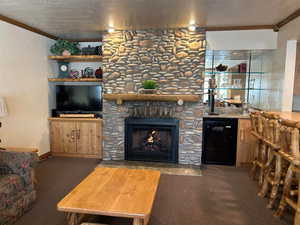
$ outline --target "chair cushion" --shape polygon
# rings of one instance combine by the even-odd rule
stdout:
[[[0,210],[0,218],[1,216],[1,215],[19,218],[21,216],[27,211],[30,209],[33,203],[36,199],[36,191],[27,192],[23,190],[24,191],[19,192],[13,199],[12,197],[12,202],[9,203],[4,210]]]
[[[6,206],[13,203],[14,202],[11,202],[16,195],[23,191],[24,191],[24,182],[22,178],[20,176],[12,174],[8,174],[10,175],[6,175],[0,176],[0,210],[4,208],[6,208]]]

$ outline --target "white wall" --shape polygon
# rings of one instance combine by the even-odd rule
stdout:
[[[278,33],[278,49],[275,51],[273,73],[274,78],[272,86],[278,86],[277,95],[276,101],[280,103],[279,110],[284,111],[292,111],[293,93],[290,91],[293,90],[294,84],[294,74],[295,70],[294,57],[289,57],[295,52],[294,45],[291,46],[287,44],[290,39],[291,41],[300,40],[300,18],[296,18],[296,19],[292,21],[286,25],[282,27]],[[286,57],[289,53],[288,58]]]
[[[214,50],[243,50],[264,49],[277,49],[277,33],[272,30],[242,30],[240,31],[208,31],[206,34],[208,48]]]
[[[287,40],[286,47],[286,55],[285,62],[284,77],[282,87],[282,99],[281,110],[284,111],[292,111],[293,101],[294,81],[296,64],[297,44],[297,40]]]
[[[54,42],[47,38],[7,23],[0,21],[0,96],[4,96],[8,106],[9,116],[4,118],[0,118],[2,125],[0,129],[0,137],[2,140],[2,146],[35,147],[39,148],[39,155],[49,151],[49,136],[48,123],[47,119],[49,115],[48,110],[48,83],[47,78],[52,72],[51,64],[47,58],[49,46]]]

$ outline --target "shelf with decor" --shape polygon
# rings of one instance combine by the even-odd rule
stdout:
[[[75,82],[79,81],[90,82],[98,82],[97,78],[98,79],[102,79],[102,71],[101,67],[102,57],[102,48],[100,42],[99,45],[96,43],[97,46],[91,47],[90,43],[84,43],[72,42],[65,40],[59,40],[50,47],[51,56],[47,56],[49,60],[56,60],[58,67],[58,74],[57,78],[61,80],[54,80],[50,77],[49,82],[68,82],[66,81]],[[95,46],[95,43],[91,44]]]
[[[206,59],[204,77],[204,89],[208,92],[210,80],[214,81],[216,86],[215,91],[215,96],[216,100],[221,102],[225,99],[233,99],[238,100],[244,103],[247,103],[251,106],[257,108],[263,108],[264,95],[263,91],[267,90],[265,86],[266,81],[272,72],[272,66],[270,58],[272,54],[272,50],[208,50],[206,53]],[[204,95],[204,102],[208,101],[208,95]]]
[[[51,82],[102,82],[102,79],[98,78],[48,78],[48,81]]]
[[[226,71],[222,72],[216,71],[213,72],[209,71],[205,71],[205,74],[208,75],[213,75],[215,74],[219,76],[220,75],[237,75],[244,74],[242,75],[253,74],[265,74],[265,72],[242,72]]]
[[[68,56],[48,56],[49,59],[53,60],[69,62],[101,62],[103,57],[101,56],[103,55],[70,55]]]
[[[218,88],[215,88],[215,90],[263,90],[265,89],[259,88],[241,88],[227,87],[222,87]],[[205,88],[203,89],[207,90],[210,88]]]

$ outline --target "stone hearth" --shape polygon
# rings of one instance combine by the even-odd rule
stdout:
[[[103,60],[104,80],[104,93],[137,93],[143,80],[149,79],[156,80],[159,85],[159,91],[163,94],[192,94],[203,95],[203,85],[205,54],[205,34],[203,31],[191,32],[185,29],[177,29],[175,30],[158,30],[124,31],[105,35],[103,39],[103,44],[104,56]],[[118,105],[113,101],[103,100],[103,119],[104,123],[103,127],[104,139],[104,160],[124,160],[124,144],[125,120],[135,108],[145,107],[172,108],[173,116],[180,121],[179,136],[179,147],[178,160],[180,164],[188,164],[199,165],[201,161],[202,135],[202,123],[203,105],[202,101],[193,103],[185,102],[181,107],[175,102],[148,102],[136,101],[128,102]]]

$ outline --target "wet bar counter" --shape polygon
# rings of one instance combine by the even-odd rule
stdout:
[[[299,121],[300,123],[300,112],[273,112],[279,115],[282,119],[295,120]]]

